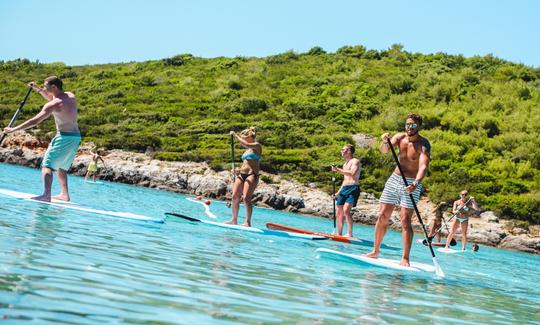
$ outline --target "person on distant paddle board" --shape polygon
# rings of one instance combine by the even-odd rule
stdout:
[[[455,214],[455,219],[451,227],[450,233],[447,239],[447,243],[445,247],[447,250],[449,247],[449,243],[452,239],[456,232],[459,226],[461,226],[461,234],[462,250],[466,250],[468,223],[468,218],[474,214],[477,214],[480,210],[474,198],[469,198],[469,194],[467,190],[463,190],[460,194],[460,199],[456,200],[453,204],[453,214]]]
[[[437,242],[441,242],[441,236],[440,232],[442,225],[443,214],[446,209],[448,208],[448,204],[445,202],[440,202],[436,207],[434,211],[434,216],[429,228],[429,232],[428,237],[429,237],[431,241],[436,237],[437,241]]]
[[[400,216],[402,227],[402,232],[403,252],[400,264],[405,266],[409,266],[410,262],[409,256],[413,237],[413,230],[411,224],[412,216],[414,212],[414,207],[409,195],[411,192],[416,204],[419,200],[423,187],[421,182],[427,172],[430,160],[430,156],[431,146],[428,140],[419,134],[422,123],[422,119],[420,115],[414,114],[409,114],[405,122],[405,132],[398,133],[391,138],[391,144],[398,147],[398,157],[406,178],[409,185],[405,187],[399,170],[397,166],[392,174],[387,181],[380,199],[380,203],[378,217],[375,227],[375,237],[373,250],[364,256],[375,258],[379,257],[379,250],[387,229],[387,224],[395,206],[400,206]],[[389,137],[389,133],[385,133],[381,136],[382,142],[380,148],[381,153],[385,154],[390,152],[388,141]]]
[[[342,174],[344,178],[341,186],[337,193],[335,193],[337,208],[336,222],[337,226],[337,235],[342,235],[344,218],[345,215],[347,223],[347,237],[353,237],[353,222],[351,214],[351,209],[356,206],[360,192],[360,189],[358,184],[360,173],[360,161],[353,157],[356,148],[350,144],[346,144],[341,150],[341,154],[345,161],[342,168],[332,165],[332,171]]]
[[[44,189],[42,194],[31,199],[49,202],[51,201],[51,188],[53,179],[52,171],[56,171],[61,188],[61,193],[53,198],[59,200],[66,201],[70,201],[68,185],[67,173],[74,159],[81,141],[80,133],[77,122],[77,108],[76,99],[74,93],[63,91],[63,82],[57,76],[52,76],[45,79],[44,84],[44,88],[39,87],[34,81],[28,85],[43,96],[49,102],[45,104],[40,112],[30,119],[22,123],[16,127],[9,128],[5,128],[4,132],[9,133],[34,127],[52,115],[55,121],[57,132],[56,136],[52,140],[43,158],[41,166]]]
[[[260,168],[260,163],[262,152],[262,146],[256,140],[256,133],[254,128],[249,128],[244,130],[239,134],[231,130],[229,134],[236,137],[242,147],[247,148],[241,157],[243,162],[240,168],[236,170],[235,180],[233,185],[232,204],[232,218],[226,223],[231,224],[237,224],[240,201],[242,199],[244,203],[246,211],[246,220],[243,226],[251,227],[252,207],[252,196],[258,184]]]
[[[98,150],[96,150],[96,151],[92,153],[92,159],[87,169],[87,172],[85,176],[85,181],[87,181],[88,177],[92,176],[93,180],[93,182],[96,182],[96,178],[98,170],[98,161],[101,160],[102,164],[105,165],[105,163],[103,159]]]

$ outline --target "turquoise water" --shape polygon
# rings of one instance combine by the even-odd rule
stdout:
[[[83,324],[101,323],[230,324],[292,323],[296,324],[405,323],[418,322],[444,324],[474,323],[531,324],[540,322],[540,256],[506,251],[482,246],[479,252],[456,255],[437,254],[447,277],[442,279],[431,275],[414,275],[358,265],[341,260],[316,258],[315,248],[325,247],[352,253],[365,253],[369,248],[330,242],[299,240],[253,234],[167,218],[163,225],[101,216],[0,196],[0,316],[4,323]],[[102,185],[84,183],[81,177],[69,177],[73,201],[94,208],[158,216],[170,210],[206,219],[203,205],[185,200],[186,196],[144,188],[106,182]],[[28,193],[41,193],[39,170],[0,164],[0,187]],[[253,225],[263,227],[265,222],[274,222],[310,229],[330,231],[333,224],[329,220],[255,208]],[[411,256],[415,261],[431,263],[427,247],[415,243]],[[212,210],[223,222],[230,211],[223,202],[212,202]],[[373,228],[355,225],[355,235],[372,239]],[[400,233],[389,232],[384,243],[400,246]],[[383,251],[383,257],[399,258],[401,252]]]

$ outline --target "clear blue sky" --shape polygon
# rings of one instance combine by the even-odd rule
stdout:
[[[426,0],[377,0],[373,1],[307,0],[215,0],[195,0],[191,1],[173,0],[50,0],[0,0],[0,60],[23,58],[45,62],[64,62],[69,65],[139,61],[169,57],[177,54],[188,53],[204,57],[231,56],[267,56],[290,50],[304,52],[315,46],[320,46],[330,53],[345,45],[363,45],[370,49],[385,49],[396,43],[402,44],[408,52],[462,54],[467,56],[492,54],[505,59],[540,68],[540,0],[452,0],[448,1]]]

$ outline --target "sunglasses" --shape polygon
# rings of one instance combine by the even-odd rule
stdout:
[[[405,128],[417,128],[418,126],[418,124],[414,123],[407,123],[406,125],[405,123]]]

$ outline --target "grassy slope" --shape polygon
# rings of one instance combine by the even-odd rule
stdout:
[[[206,59],[183,55],[158,61],[70,67],[60,64],[42,64],[21,60],[0,63],[0,120],[5,126],[25,91],[24,83],[54,74],[63,77],[67,89],[74,92],[79,100],[81,129],[86,139],[104,147],[143,151],[150,145],[156,149],[158,158],[169,160],[208,160],[216,169],[227,168],[229,153],[228,131],[256,125],[260,142],[264,145],[263,170],[284,174],[303,182],[314,182],[328,188],[331,176],[326,166],[340,162],[339,149],[345,142],[352,142],[351,134],[361,132],[378,136],[384,131],[396,132],[402,129],[407,112],[418,112],[425,117],[423,134],[432,142],[432,162],[428,179],[429,195],[435,201],[452,201],[460,190],[466,188],[487,208],[496,210],[506,216],[540,224],[540,156],[538,132],[540,128],[540,70],[502,60],[491,56],[466,58],[439,53],[428,55],[407,53],[397,44],[386,51],[367,51],[363,46],[345,47],[334,53],[326,53],[317,47],[304,54],[289,52],[266,58],[222,58]],[[382,157],[375,149],[363,149],[358,151],[363,163],[362,186],[365,191],[380,193],[393,164],[391,156]],[[44,101],[33,94],[21,118],[28,118],[39,110]],[[55,126],[49,121],[36,133],[43,136]]]

